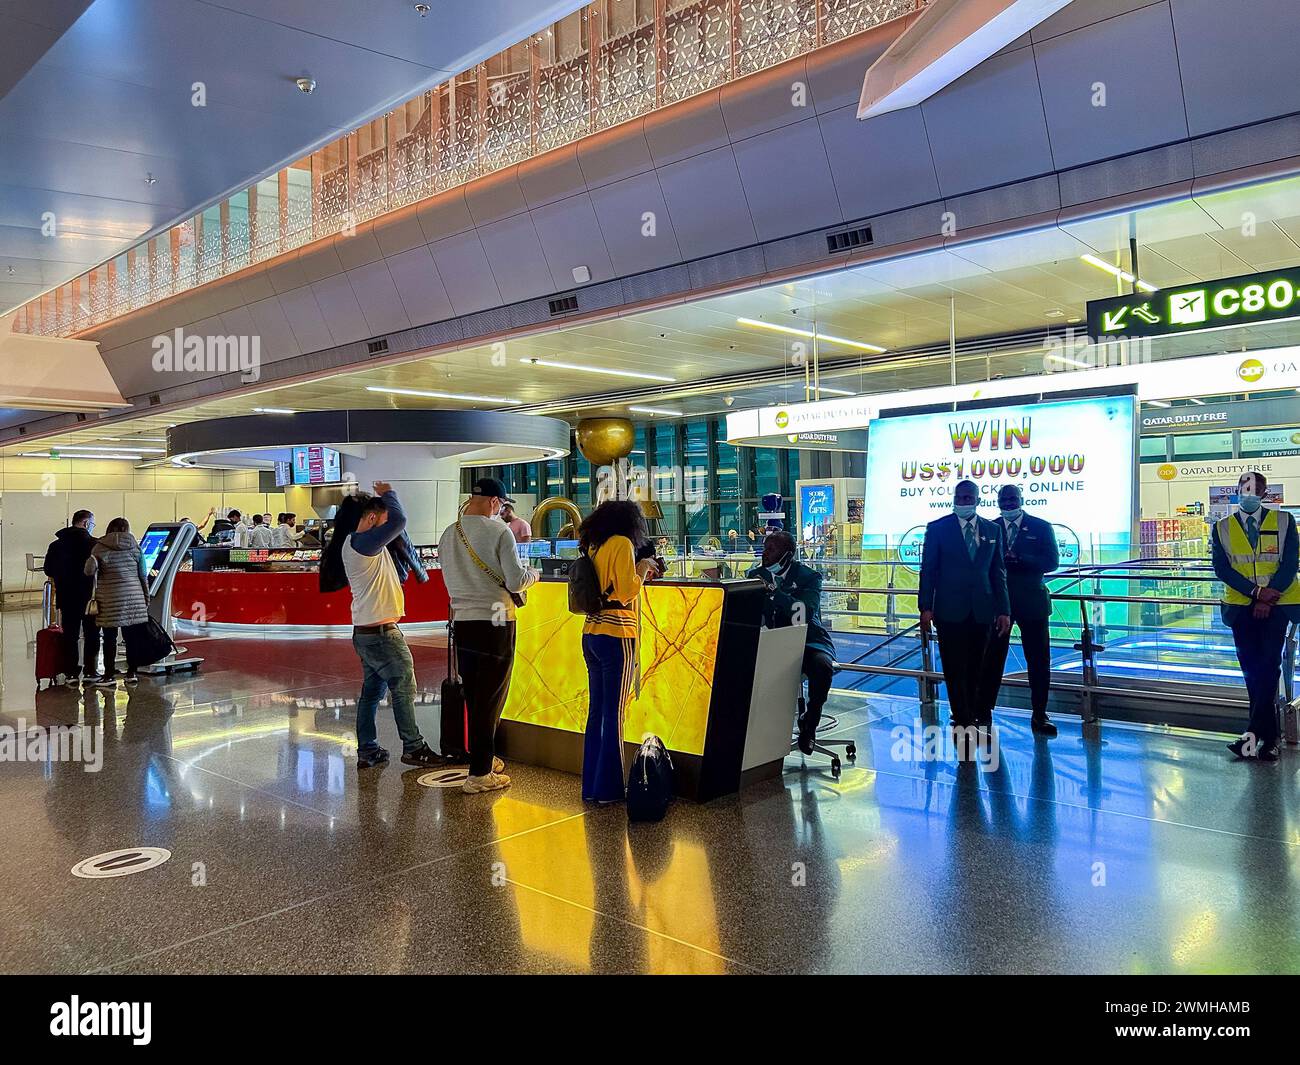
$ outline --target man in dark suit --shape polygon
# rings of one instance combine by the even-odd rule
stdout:
[[[808,679],[808,698],[805,710],[798,720],[798,743],[802,752],[810,754],[824,704],[827,700],[833,677],[836,650],[832,637],[822,621],[820,612],[822,575],[795,558],[795,541],[787,530],[775,530],[765,537],[761,561],[748,571],[747,576],[763,580],[769,592],[763,610],[764,626],[770,628],[807,625],[807,632],[802,672]]]
[[[1016,485],[1003,485],[998,494],[1000,516],[996,523],[1002,533],[1011,622],[1018,626],[1030,684],[1033,732],[1051,737],[1057,735],[1057,727],[1048,719],[1047,708],[1050,679],[1050,641],[1049,626],[1052,609],[1050,596],[1043,577],[1059,568],[1059,553],[1055,533],[1049,522],[1024,513],[1022,492]],[[980,694],[980,718],[990,722],[1002,681],[1010,640],[1009,632],[991,637],[987,650]]]
[[[997,524],[977,516],[978,486],[966,479],[955,486],[953,513],[928,524],[923,547],[918,598],[921,628],[928,632],[932,623],[937,628],[942,667],[954,725],[962,727],[989,723],[980,719],[979,695],[983,661],[991,630],[1002,637],[1010,630],[1010,613],[1001,533]]]

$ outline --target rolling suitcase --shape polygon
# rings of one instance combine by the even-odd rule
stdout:
[[[448,665],[447,676],[442,683],[440,694],[440,731],[439,748],[443,757],[454,761],[468,763],[468,714],[463,687],[458,674],[454,651],[453,623],[448,619]]]
[[[53,622],[53,585],[47,581],[43,590],[42,615],[42,628],[36,633],[35,674],[39,691],[42,680],[49,680],[51,687],[65,668],[62,659],[64,651],[61,626]]]

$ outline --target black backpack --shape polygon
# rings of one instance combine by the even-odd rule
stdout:
[[[594,562],[585,552],[580,552],[578,557],[572,561],[568,573],[568,608],[571,613],[591,616],[600,612],[608,605],[607,597],[601,592]]]
[[[627,788],[626,805],[629,822],[655,822],[663,820],[674,791],[674,771],[670,755],[660,738],[652,734],[646,737],[635,756]]]

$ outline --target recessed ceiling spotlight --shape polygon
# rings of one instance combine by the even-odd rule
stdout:
[[[157,184],[157,179],[153,176],[151,172],[147,172],[145,180],[144,178],[146,184],[151,186]]]
[[[414,9],[421,18],[427,17],[431,9],[429,4],[425,3],[414,3]]]
[[[314,92],[316,85],[315,79],[304,76],[296,79],[295,83],[300,91],[305,94],[309,95]]]
[[[1065,316],[1064,311],[1054,308],[1044,312],[1045,317],[1052,318],[1061,318]]]

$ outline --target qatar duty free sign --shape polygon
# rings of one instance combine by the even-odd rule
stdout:
[[[969,478],[980,487],[980,516],[997,518],[997,492],[1002,485],[1017,484],[1024,494],[1026,511],[1055,525],[1064,565],[1116,557],[1131,547],[1135,491],[1134,442],[1135,401],[1131,395],[1009,406],[873,420],[869,430],[863,548],[897,552],[900,562],[918,566],[925,525],[951,511],[954,485]]]
[[[1149,293],[1140,293],[1087,302],[1088,334],[1098,342],[1126,339],[1136,339],[1205,331],[1255,323],[1300,318],[1300,267],[1192,284]]]

